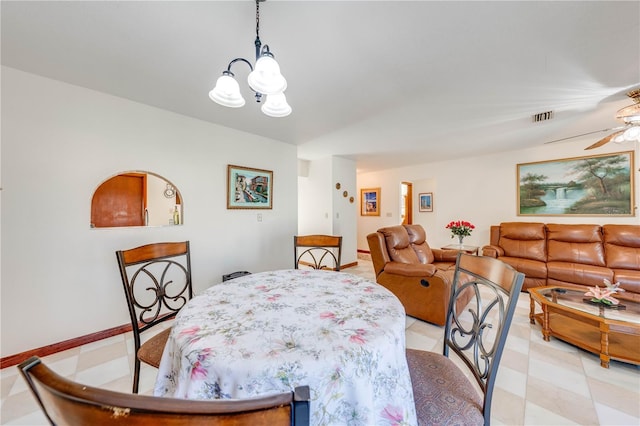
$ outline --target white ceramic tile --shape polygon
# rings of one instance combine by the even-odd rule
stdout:
[[[98,387],[103,384],[120,377],[132,374],[129,367],[128,356],[124,356],[105,363],[76,373],[75,381],[80,383]]]
[[[622,426],[635,425],[640,425],[640,418],[631,416],[623,412],[614,409],[608,406],[596,403],[595,406],[597,411],[599,424],[602,425],[618,425]],[[636,398],[636,403],[640,403]]]
[[[442,348],[441,344],[438,345],[439,340],[410,330],[406,331],[406,347],[408,348],[439,352]]]
[[[526,393],[527,375],[502,365],[500,365],[496,379],[495,386],[507,390],[512,393],[525,399]]]
[[[561,388],[586,397],[590,398],[589,388],[585,376],[575,372],[570,371],[558,365],[538,360],[530,357],[529,374],[532,376],[545,381],[553,386]]]
[[[118,334],[120,335],[113,336],[83,345],[81,348],[81,353],[88,352],[106,346],[119,342],[122,342],[125,338],[125,334]]]
[[[523,425],[547,426],[576,425],[580,424],[571,420],[529,402],[527,402],[525,406],[525,416]],[[593,424],[597,424],[597,419],[595,419]]]
[[[511,350],[519,352],[525,354],[529,353],[529,343],[530,343],[529,339],[509,335],[507,339],[505,346]]]
[[[73,377],[77,369],[78,361],[78,355],[74,355],[67,358],[64,358],[53,361],[50,361],[48,357],[43,357],[42,360],[47,366],[58,374],[67,377]]]
[[[583,366],[587,376],[601,381],[613,383],[617,386],[623,387],[637,395],[640,394],[640,366],[636,366],[629,364],[618,362],[610,362],[610,368],[603,368],[600,364],[599,356],[586,353],[581,356]]]
[[[418,321],[418,320],[412,317],[408,316],[406,316],[405,329],[409,328],[412,325]]]
[[[50,425],[46,418],[44,414],[39,409],[34,401],[34,410],[37,410],[25,416],[6,422],[1,423],[7,426],[45,426]]]

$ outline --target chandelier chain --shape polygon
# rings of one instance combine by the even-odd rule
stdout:
[[[256,0],[256,37],[259,38],[259,5],[260,1],[258,0]]]

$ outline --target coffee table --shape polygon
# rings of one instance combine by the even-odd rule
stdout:
[[[584,295],[586,291],[569,288],[551,286],[530,288],[530,320],[533,325],[536,321],[542,325],[543,340],[549,341],[552,336],[600,356],[601,367],[608,368],[611,359],[640,365],[640,303],[627,300],[620,299],[620,303],[624,308],[611,308],[587,302]],[[536,314],[536,304],[541,307],[542,312]]]

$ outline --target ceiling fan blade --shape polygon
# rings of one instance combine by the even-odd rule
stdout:
[[[597,148],[604,145],[609,142],[614,138],[619,135],[623,133],[623,131],[618,131],[598,141],[592,145],[591,145],[584,149],[587,150]]]
[[[602,129],[581,134],[571,136],[554,140],[550,141],[544,142],[544,144],[549,144],[558,142],[571,139],[589,135],[597,133],[599,133],[618,130],[623,128],[626,126],[621,126],[619,127]]]

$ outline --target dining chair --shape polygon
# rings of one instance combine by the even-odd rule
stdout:
[[[150,244],[126,250],[117,250],[116,255],[120,271],[133,331],[135,355],[132,393],[138,393],[141,362],[158,368],[170,331],[169,327],[151,337],[141,344],[141,334],[157,325],[173,318],[176,314],[193,296],[191,276],[190,251],[189,241],[182,242],[163,242]]]
[[[50,424],[59,426],[96,425],[115,425],[119,424],[134,425],[239,425],[274,426],[309,425],[309,404],[310,396],[308,386],[297,387],[292,391],[244,399],[194,400],[128,394],[89,386],[78,383],[59,375],[42,362],[40,358],[34,356],[23,362],[18,367]]]
[[[336,271],[340,271],[342,240],[342,236],[318,235],[305,235],[303,236],[294,236],[294,261],[295,269],[300,269],[300,265],[318,269],[331,269]]]
[[[460,252],[457,257],[454,280],[445,326],[443,352],[437,353],[413,349],[406,350],[419,425],[463,424],[468,425],[489,425],[492,394],[500,361],[523,281],[524,275],[502,261],[493,258],[473,255]],[[460,313],[456,313],[454,308],[458,297],[470,286],[474,294],[471,300]]]

